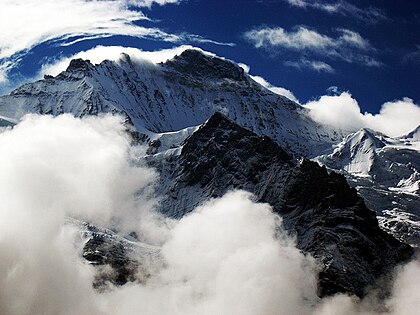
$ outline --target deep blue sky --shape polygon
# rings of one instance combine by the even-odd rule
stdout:
[[[117,45],[137,47],[147,51],[178,46],[182,44],[190,44],[224,57],[247,64],[251,67],[250,74],[261,76],[274,85],[290,89],[302,103],[327,93],[326,89],[331,86],[337,86],[339,90],[350,91],[358,101],[363,111],[376,113],[384,102],[410,96],[418,105],[420,101],[420,0],[358,1],[306,1],[306,5],[294,6],[285,0],[186,0],[176,4],[154,5],[150,8],[141,8],[142,12],[153,21],[140,21],[135,23],[142,26],[158,28],[170,34],[195,34],[215,41],[236,44],[232,46],[196,42],[187,38],[181,42],[172,43],[154,39],[141,39],[128,36],[114,36],[110,38],[84,41],[65,47],[49,42],[41,43],[32,49],[25,51],[18,66],[10,70],[9,75],[13,83],[33,77],[47,57],[62,56],[69,56],[79,51],[86,50],[97,45]],[[245,33],[251,30],[274,29],[279,27],[292,37],[300,27],[315,32],[332,40],[334,45],[344,33],[343,29],[356,33],[368,44],[368,48],[360,49],[350,45],[325,47],[315,49],[286,45],[267,45],[257,48],[252,40],[246,38]],[[303,64],[305,63],[322,62],[330,67],[329,71],[317,71]],[[327,12],[323,4],[345,4],[333,12]],[[365,60],[375,60],[375,66],[367,65]],[[344,55],[357,55],[346,61]],[[337,54],[330,54],[331,48],[336,49]],[[377,12],[379,16],[368,13]]]

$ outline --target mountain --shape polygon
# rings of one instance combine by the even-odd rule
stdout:
[[[147,62],[132,62],[129,56],[124,53],[117,62],[107,60],[97,65],[93,65],[87,60],[72,60],[67,70],[55,77],[47,76],[42,80],[24,85],[15,90],[11,94],[0,98],[0,115],[17,120],[27,113],[52,114],[71,113],[77,117],[107,112],[120,113],[128,117],[138,131],[149,136],[158,133],[175,131],[202,124],[215,112],[222,112],[242,126],[246,127],[260,135],[264,134],[271,137],[295,155],[316,156],[323,152],[332,142],[343,139],[341,133],[315,123],[309,116],[307,110],[283,96],[275,94],[255,82],[237,64],[217,57],[210,56],[195,50],[188,49],[167,62],[155,65]]]
[[[242,189],[252,192],[258,201],[269,203],[282,218],[285,228],[296,237],[298,248],[320,260],[323,266],[319,276],[319,295],[324,296],[340,292],[352,293],[362,296],[366,287],[413,254],[413,249],[383,231],[378,223],[405,241],[418,245],[418,218],[415,213],[418,200],[418,130],[401,138],[393,139],[366,129],[350,135],[319,124],[311,119],[308,110],[286,98],[271,92],[254,81],[237,65],[230,61],[208,55],[195,50],[187,50],[172,59],[156,65],[143,61],[133,61],[125,54],[116,62],[106,60],[96,66],[82,59],[72,60],[67,70],[54,77],[47,76],[42,80],[21,86],[8,95],[0,97],[0,113],[2,121],[13,123],[27,113],[59,115],[63,113],[70,113],[77,117],[107,113],[116,113],[125,116],[127,124],[134,126],[133,139],[149,146],[145,160],[159,172],[161,178],[156,193],[163,198],[158,209],[167,216],[180,218],[208,198],[221,196],[230,189]],[[111,266],[115,273],[99,276],[96,284],[99,288],[108,280],[119,285],[131,280],[142,262],[131,260],[130,252],[138,250],[145,259],[158,259],[159,249],[140,242],[132,237],[118,235],[114,231],[81,222],[79,226],[87,240],[82,254],[89,262],[98,266],[101,274],[102,266]],[[361,199],[356,190],[348,185],[346,178],[366,200]],[[372,208],[380,215],[379,222]],[[321,163],[323,168],[309,158]]]
[[[351,186],[356,187],[370,208],[375,210],[380,220],[381,226],[402,240],[415,245],[420,245],[420,188],[420,153],[419,128],[418,128],[404,137],[392,138],[371,130],[363,129],[349,135],[341,142],[334,146],[332,153],[316,157],[316,161],[329,168],[342,173],[346,176]]]

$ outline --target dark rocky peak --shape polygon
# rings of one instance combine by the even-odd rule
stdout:
[[[246,79],[246,76],[243,69],[234,63],[230,61],[221,58],[208,55],[195,49],[187,49],[179,55],[176,55],[173,59],[169,60],[163,64],[164,66],[186,75],[190,75],[196,79],[204,79],[208,78],[215,79],[229,79],[237,81],[242,81]]]
[[[226,192],[236,189],[241,189],[251,192],[257,201],[269,203],[275,212],[282,216],[285,228],[296,237],[297,245],[303,252],[310,253],[320,261],[323,267],[319,276],[319,296],[325,296],[340,292],[356,294],[362,297],[366,287],[388,272],[399,263],[407,260],[413,253],[412,248],[400,242],[379,228],[375,212],[368,209],[355,190],[349,186],[344,176],[327,170],[316,163],[305,159],[298,161],[294,160],[280,147],[268,137],[258,135],[237,125],[220,113],[216,113],[200,128],[185,141],[180,155],[172,161],[172,168],[160,186],[165,197],[161,203],[161,211],[173,217],[181,217],[209,198],[223,196]]]
[[[293,158],[285,151],[273,140],[266,136],[259,136],[247,129],[241,127],[223,114],[219,112],[215,112],[206,123],[201,126],[198,130],[185,140],[182,153],[187,154],[194,151],[194,154],[203,150],[209,150],[212,146],[216,150],[241,150],[246,155],[252,152],[278,159],[284,161],[288,161]]]
[[[69,65],[66,70],[66,72],[82,72],[87,73],[94,68],[93,64],[89,61],[91,60],[85,60],[78,58],[80,59],[73,59],[71,60]]]
[[[119,59],[123,62],[130,64],[132,63],[130,55],[129,55],[126,53],[122,52],[120,55]]]

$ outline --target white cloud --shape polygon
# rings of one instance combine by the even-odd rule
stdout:
[[[384,103],[381,108],[379,114],[374,115],[367,113],[364,114],[364,120],[369,127],[375,130],[379,130],[388,135],[395,136],[400,136],[410,132],[420,125],[420,106],[411,99],[406,97],[401,100],[397,100]]]
[[[0,64],[0,85],[3,84],[7,83],[8,79],[7,77],[8,73],[13,65],[13,63],[9,61],[1,63]]]
[[[310,113],[313,119],[318,122],[327,124],[346,131],[355,131],[361,128],[369,128],[383,133],[392,137],[401,136],[415,129],[420,123],[420,107],[411,98],[405,98],[383,104],[380,110],[379,114],[361,113],[359,103],[347,92],[342,92],[341,94],[329,96],[325,95],[314,101],[309,102],[304,105],[306,108],[310,109]]]
[[[35,0],[21,1],[12,1],[6,0],[2,5],[0,16],[0,27],[2,31],[0,35],[0,58],[10,57],[17,53],[30,49],[40,43],[52,40],[60,41],[78,36],[84,37],[91,36],[105,37],[113,35],[127,35],[139,37],[148,36],[175,42],[178,38],[154,28],[147,28],[136,25],[132,22],[149,19],[142,13],[128,8],[126,2],[122,0],[89,1],[85,0],[51,0],[39,1]]]
[[[335,71],[333,67],[328,64],[324,62],[315,60],[310,60],[303,58],[302,58],[298,61],[286,61],[284,64],[287,66],[294,67],[300,69],[304,69],[302,68],[308,69],[319,72],[334,73]]]
[[[306,311],[308,306],[301,301],[316,300],[316,265],[312,258],[304,255],[295,247],[295,243],[281,228],[281,219],[273,214],[270,205],[253,203],[251,194],[243,192],[228,193],[225,197],[207,202],[193,213],[168,227],[163,236],[162,259],[164,264],[157,264],[146,270],[149,281],[113,288],[102,294],[93,290],[92,284],[94,269],[81,260],[76,231],[64,224],[65,216],[73,216],[106,226],[114,222],[122,222],[127,231],[134,228],[143,239],[145,229],[145,219],[149,219],[146,232],[162,230],[148,217],[152,200],[147,192],[155,177],[155,173],[131,158],[128,138],[119,118],[110,116],[76,119],[66,114],[55,118],[50,116],[28,116],[14,128],[0,133],[0,196],[2,203],[0,214],[0,313],[5,315],[58,314],[128,315],[133,314],[241,314],[287,314]]]
[[[322,57],[326,56],[332,59],[337,59],[352,63],[353,62],[363,64],[369,66],[379,66],[382,64],[374,58],[367,54],[375,51],[371,44],[358,33],[347,29],[337,29],[338,36],[334,37],[329,36],[303,26],[299,26],[293,31],[288,31],[281,27],[264,27],[252,29],[244,34],[245,39],[252,43],[257,48],[271,49],[274,47],[281,47],[286,49],[304,52],[307,54],[311,53]]]
[[[0,197],[2,204],[0,212],[0,285],[0,314],[98,314],[99,301],[92,287],[93,274],[91,268],[80,260],[80,248],[75,245],[76,231],[63,224],[66,215],[84,218],[96,223],[109,223],[114,217],[122,223],[121,227],[137,228],[137,218],[151,207],[151,200],[134,194],[141,189],[145,192],[154,181],[155,172],[142,166],[133,166],[130,160],[129,142],[120,119],[115,117],[76,119],[66,114],[57,118],[30,116],[12,129],[0,133]]]
[[[254,44],[256,48],[267,46],[279,46],[292,49],[300,49],[321,50],[335,46],[334,39],[302,26],[300,26],[295,32],[288,32],[284,29],[280,27],[274,28],[262,28],[249,31],[245,33],[245,37]]]
[[[420,45],[416,45],[416,49],[412,51],[404,56],[403,57],[403,62],[407,63],[411,63],[418,64],[420,63]]]
[[[5,0],[1,2],[0,19],[0,57],[1,77],[4,84],[7,80],[7,76],[11,69],[17,66],[20,56],[34,47],[44,42],[53,41],[59,44],[66,44],[67,40],[78,37],[73,42],[95,38],[101,38],[116,35],[125,35],[137,37],[147,37],[172,42],[180,41],[179,36],[164,32],[157,28],[150,28],[137,25],[133,22],[149,19],[142,12],[129,8],[127,0],[109,0],[99,1],[77,0],[51,0],[39,1],[35,0],[19,1]],[[151,5],[151,1],[131,1],[139,6]]]
[[[153,4],[161,5],[172,4],[176,4],[181,2],[183,0],[125,0],[125,1],[128,5],[142,7],[146,7],[150,8]]]
[[[282,87],[278,87],[274,86],[270,83],[260,76],[255,76],[251,75],[250,77],[255,81],[271,91],[275,93],[286,97],[295,102],[299,104],[299,101],[291,91],[287,89]]]
[[[244,71],[244,72],[248,74],[250,70],[250,66],[246,64],[242,63],[238,63],[238,64]]]
[[[363,124],[361,118],[360,108],[357,101],[347,92],[344,92],[339,95],[329,96],[325,95],[320,97],[318,100],[309,102],[303,105],[305,107],[311,110],[310,112],[311,116],[315,121],[340,128],[347,131],[355,131],[363,127]]]
[[[339,0],[334,2],[328,2],[316,0],[315,1],[301,0],[284,0],[292,6],[300,8],[310,8],[320,10],[332,14],[339,14],[345,16],[349,16],[354,17],[361,20],[369,23],[376,22],[382,20],[386,20],[387,18],[383,11],[379,9],[374,7],[360,8],[348,2],[343,0]]]
[[[363,50],[370,49],[371,47],[370,43],[365,39],[358,33],[347,29],[341,29],[339,30],[343,33],[342,34],[339,39],[340,40],[349,44],[349,45]]]

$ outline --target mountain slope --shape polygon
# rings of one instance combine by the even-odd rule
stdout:
[[[188,50],[164,63],[155,65],[145,62],[132,62],[129,56],[124,54],[118,62],[105,61],[98,65],[93,65],[87,60],[72,60],[67,70],[55,77],[47,76],[42,80],[21,86],[9,95],[0,98],[0,115],[17,120],[27,113],[54,114],[71,113],[78,117],[106,112],[117,112],[128,116],[138,131],[147,134],[175,131],[204,123],[215,112],[222,112],[235,121],[260,135],[264,134],[273,138],[295,155],[315,156],[320,154],[333,142],[341,138],[342,134],[317,124],[310,118],[306,109],[284,97],[273,93],[252,80],[238,65],[223,59],[206,55],[196,50]]]

